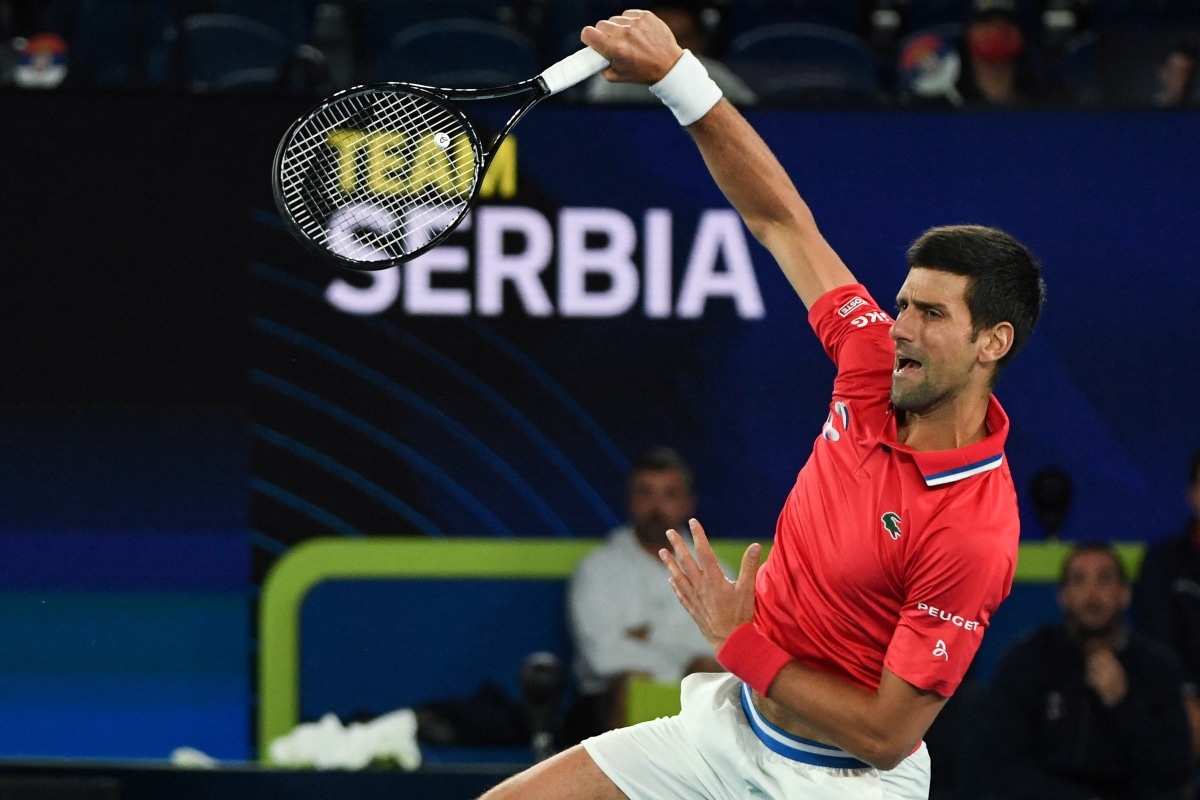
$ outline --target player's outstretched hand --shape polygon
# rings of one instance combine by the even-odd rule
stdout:
[[[749,546],[744,554],[736,582],[727,579],[701,525],[695,518],[688,521],[697,554],[693,557],[684,540],[674,529],[666,532],[673,551],[664,548],[658,553],[670,572],[670,582],[678,599],[695,621],[715,652],[719,651],[727,638],[738,626],[753,619],[754,607],[754,583],[761,556],[761,546],[756,543]]]
[[[683,52],[666,23],[648,11],[632,9],[591,26],[585,27],[581,34],[581,41],[598,52],[611,62],[602,74],[609,81],[648,84],[658,83],[675,64]]]

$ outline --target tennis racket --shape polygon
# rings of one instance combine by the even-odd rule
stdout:
[[[511,85],[488,89],[450,89],[395,82],[354,87],[334,94],[292,124],[277,147],[272,174],[275,202],[290,231],[310,250],[347,268],[376,271],[409,261],[443,241],[464,218],[477,197],[483,176],[502,142],[519,120],[541,101],[599,72],[610,63],[593,49],[585,48],[547,68],[540,75]],[[460,101],[493,99],[530,94],[486,146],[459,106]]]

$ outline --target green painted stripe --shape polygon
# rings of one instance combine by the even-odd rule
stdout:
[[[269,743],[297,725],[299,704],[298,644],[300,607],[307,593],[320,581],[344,579],[465,578],[526,579],[567,578],[585,555],[603,541],[598,539],[447,539],[437,540],[377,537],[351,540],[340,538],[314,539],[297,546],[276,564],[264,585],[260,610],[259,706],[259,758],[269,761]],[[1021,545],[1015,579],[1019,582],[1056,582],[1063,559],[1072,546],[1068,543],[1032,543]],[[748,543],[743,541],[715,541],[714,548],[723,561],[736,569]],[[1122,543],[1117,546],[1132,575],[1136,573],[1142,554],[1142,543]]]

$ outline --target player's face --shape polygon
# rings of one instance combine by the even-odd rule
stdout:
[[[685,474],[674,468],[658,470],[640,470],[632,476],[629,499],[630,517],[639,538],[644,542],[656,546],[667,546],[666,530],[673,528],[686,531],[686,522],[694,511],[694,500]]]
[[[1059,591],[1059,602],[1067,618],[1084,636],[1104,634],[1110,630],[1130,601],[1130,591],[1122,581],[1118,569],[1110,555],[1104,552],[1085,551],[1076,554],[1071,558],[1063,584]]]
[[[917,267],[911,270],[897,297],[897,313],[890,334],[895,343],[896,354],[892,376],[891,400],[897,408],[914,413],[926,413],[952,399],[966,386],[978,362],[970,312],[964,299],[969,281],[967,277],[937,270]]]

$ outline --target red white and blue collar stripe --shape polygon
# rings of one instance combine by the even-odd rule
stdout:
[[[741,691],[741,700],[744,711],[751,728],[762,743],[770,750],[792,760],[817,766],[847,769],[870,769],[869,765],[838,747],[809,740],[787,732],[765,719],[754,704],[750,688],[743,683]]]
[[[939,451],[917,451],[895,442],[896,432],[895,414],[889,415],[880,443],[898,452],[907,454],[911,457],[921,474],[927,487],[936,487],[952,483],[999,468],[1004,464],[1003,450],[1009,429],[1009,419],[996,398],[991,396],[985,420],[989,434],[982,440],[958,449]]]
[[[997,468],[1003,463],[1003,454],[1001,453],[986,459],[960,467],[932,474],[923,475],[926,485],[932,487],[954,482]]]

